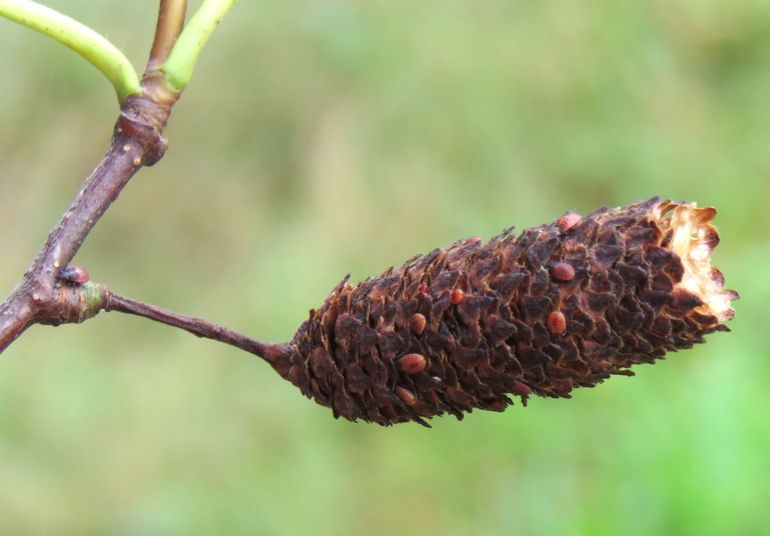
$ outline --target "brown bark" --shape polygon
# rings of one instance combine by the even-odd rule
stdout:
[[[0,306],[0,353],[33,323],[58,324],[65,316],[62,311],[62,301],[58,299],[58,290],[61,286],[57,276],[71,261],[92,229],[130,180],[142,166],[155,164],[163,155],[167,146],[162,134],[173,105],[179,97],[164,88],[160,79],[154,77],[143,80],[143,93],[130,96],[122,103],[120,113],[115,125],[111,142],[101,161],[88,178],[58,223],[52,230],[37,256],[14,291]]]

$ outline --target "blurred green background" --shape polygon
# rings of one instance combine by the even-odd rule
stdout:
[[[432,431],[411,424],[388,428],[337,421],[251,355],[140,319],[106,313],[80,326],[33,327],[0,358],[0,534],[270,534],[473,535],[768,534],[770,523],[770,377],[767,305],[770,298],[770,152],[770,1],[551,1],[268,0],[238,3],[209,43],[167,129],[171,147],[162,163],[140,172],[92,235],[76,260],[118,292],[219,322],[262,339],[285,340],[347,271],[356,281],[420,252],[472,235],[488,237],[511,225],[525,227],[551,221],[569,208],[583,212],[657,195],[717,206],[723,242],[714,255],[730,286],[742,292],[732,333],[710,336],[708,344],[575,395],[572,401],[537,399],[502,414],[476,412],[460,423],[449,417],[434,420]],[[6,20],[0,22],[0,287],[8,294],[106,146],[117,111],[112,90],[96,71],[71,52]],[[98,29],[142,66],[151,39],[156,1],[46,1]]]

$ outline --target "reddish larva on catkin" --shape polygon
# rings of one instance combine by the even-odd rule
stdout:
[[[556,279],[560,281],[566,282],[572,280],[575,276],[575,271],[574,267],[570,264],[566,262],[558,262],[553,265],[551,270],[552,276]]]
[[[550,332],[555,335],[561,334],[565,332],[567,326],[566,323],[566,319],[563,313],[559,311],[552,311],[547,318],[546,324]]]
[[[414,258],[401,267],[353,286],[343,280],[297,332],[286,355],[272,361],[273,366],[307,395],[333,409],[334,415],[387,425],[411,420],[426,424],[426,419],[448,412],[460,418],[474,408],[502,411],[518,396],[525,402],[529,396],[568,397],[573,388],[595,385],[615,374],[630,374],[631,365],[652,362],[669,351],[691,347],[709,333],[728,330],[724,323],[734,315],[730,302],[738,295],[723,288],[724,278],[710,263],[711,252],[718,242],[717,230],[710,224],[715,209],[654,199],[618,208],[600,209],[584,217],[569,212],[553,223],[529,229],[516,237],[509,230],[485,243],[474,237]]]
[[[424,332],[426,325],[426,319],[424,315],[420,313],[414,313],[411,317],[409,322],[410,328],[414,334],[419,336]]]
[[[400,398],[405,405],[409,406],[413,406],[416,402],[416,398],[414,394],[406,388],[400,386],[396,386],[395,391],[396,395]]]
[[[557,224],[564,233],[569,230],[577,224],[582,218],[580,215],[574,212],[567,212],[557,220]]]
[[[453,305],[457,305],[461,303],[464,299],[465,295],[465,293],[462,289],[458,288],[455,288],[451,293],[451,302]]]
[[[407,374],[411,375],[416,374],[424,370],[426,366],[426,359],[423,355],[415,353],[412,353],[405,355],[399,359],[399,368]]]

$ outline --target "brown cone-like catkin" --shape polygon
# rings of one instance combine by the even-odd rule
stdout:
[[[655,199],[613,209],[602,208],[583,218],[570,211],[554,223],[528,229],[516,238],[509,229],[485,244],[475,237],[409,260],[403,266],[352,286],[344,279],[294,335],[290,357],[272,362],[277,371],[318,403],[332,408],[335,415],[387,425],[413,420],[426,425],[425,419],[448,412],[460,419],[474,408],[501,411],[513,403],[508,395],[520,396],[524,404],[530,394],[552,397],[569,397],[572,388],[596,385],[613,374],[632,375],[630,365],[653,362],[666,353],[704,342],[704,334],[728,329],[722,322],[734,316],[730,303],[738,294],[724,289],[722,273],[710,266],[710,254],[720,238],[710,222],[716,210]]]

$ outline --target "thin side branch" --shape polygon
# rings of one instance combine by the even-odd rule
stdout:
[[[187,5],[187,0],[160,0],[159,12],[154,39],[146,69],[148,71],[155,71],[166,61],[183,28],[186,15]]]
[[[124,54],[105,38],[94,30],[75,20],[53,9],[29,0],[0,0],[0,15],[50,37],[73,50],[103,73],[113,86],[119,101],[123,102],[125,98],[140,91],[140,81],[134,68]]]
[[[175,313],[159,307],[114,294],[109,293],[104,306],[104,311],[116,311],[139,316],[174,327],[182,329],[196,336],[213,340],[227,344],[249,352],[272,362],[279,358],[287,355],[291,350],[289,346],[285,344],[264,343],[202,319]]]

